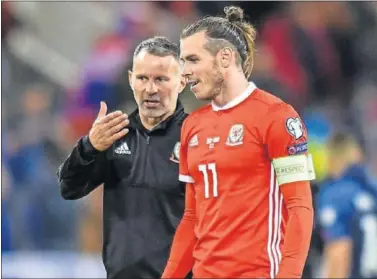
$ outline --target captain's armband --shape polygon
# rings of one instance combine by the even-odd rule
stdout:
[[[315,175],[313,163],[311,154],[303,154],[301,155],[290,156],[279,158],[273,159],[272,162],[276,175],[278,184],[279,186],[286,183],[302,181],[309,181],[315,179]]]

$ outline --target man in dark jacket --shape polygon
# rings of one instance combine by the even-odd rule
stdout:
[[[58,170],[58,178],[63,199],[72,200],[82,198],[104,183],[103,211],[104,233],[103,258],[108,278],[160,278],[166,263],[175,231],[184,211],[184,185],[178,181],[178,173],[180,130],[183,121],[187,116],[178,98],[185,85],[179,62],[179,47],[163,37],[154,37],[139,44],[135,50],[133,68],[129,73],[130,85],[134,94],[138,109],[128,116],[120,111],[108,113],[106,104],[102,102],[97,118],[88,135],[80,139],[70,155]]]

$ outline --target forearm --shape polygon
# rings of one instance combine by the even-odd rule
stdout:
[[[279,278],[301,278],[309,249],[313,226],[313,211],[311,194],[309,186],[304,184],[307,182],[296,182],[296,185],[284,185],[282,188],[284,198],[288,211],[288,221],[286,226],[286,230],[281,262],[279,267],[279,271],[276,277]]]
[[[97,155],[100,155],[94,150],[93,150],[87,138],[85,138],[80,140],[76,147],[73,150],[70,155],[59,168],[57,172],[58,182],[60,186],[61,194],[64,199],[77,199],[83,197],[89,193],[103,182],[102,176],[103,170],[98,161],[99,159]]]
[[[163,273],[162,278],[184,278],[192,268],[194,263],[193,254],[194,247],[196,242],[195,230],[196,218],[196,208],[194,188],[193,184],[186,184],[185,211],[180,223],[176,231],[170,253],[170,256],[166,267]]]
[[[182,220],[177,229],[173,242],[168,262],[163,274],[161,278],[184,278],[188,273],[192,269],[194,261],[193,256],[193,251],[196,240],[194,231],[195,223],[195,216],[190,216],[189,214],[185,214]]]

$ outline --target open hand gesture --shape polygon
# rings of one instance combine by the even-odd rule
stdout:
[[[104,151],[110,147],[115,141],[121,138],[126,135],[130,131],[125,127],[129,124],[128,115],[121,111],[117,111],[110,113],[106,115],[107,111],[107,106],[105,102],[100,102],[100,109],[97,118],[94,122],[92,127],[89,133],[89,139],[94,148],[99,151]]]

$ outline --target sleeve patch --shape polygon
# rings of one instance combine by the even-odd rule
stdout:
[[[297,140],[301,138],[304,134],[304,130],[303,125],[301,121],[298,117],[294,118],[288,118],[286,121],[286,127],[288,132]]]
[[[313,163],[311,154],[305,154],[301,155],[298,155],[274,159],[272,162],[277,178],[278,184],[281,185],[287,183],[301,181],[309,181],[315,179],[315,175]]]
[[[303,142],[305,143],[301,143],[289,146],[287,149],[289,155],[295,155],[307,152],[308,150],[308,146],[307,142]]]

